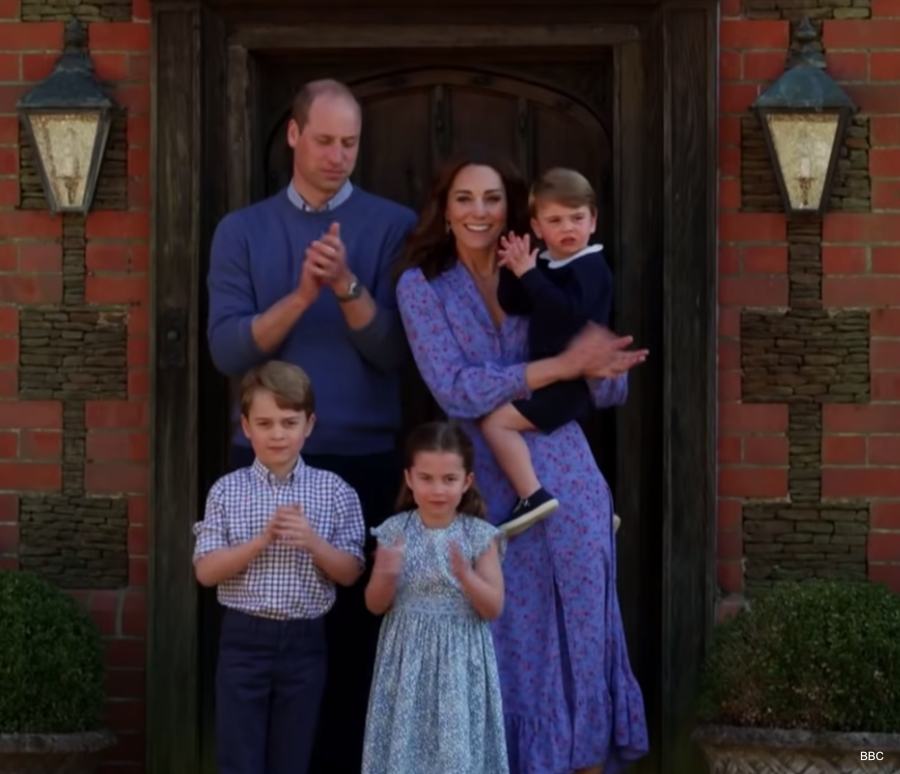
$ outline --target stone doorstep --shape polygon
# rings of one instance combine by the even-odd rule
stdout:
[[[67,734],[0,734],[0,772],[5,771],[2,764],[4,756],[23,755],[36,755],[49,754],[65,756],[69,755],[98,753],[112,746],[116,741],[116,737],[108,730],[101,730]]]

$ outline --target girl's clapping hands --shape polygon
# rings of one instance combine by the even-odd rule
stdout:
[[[379,543],[376,550],[373,572],[382,573],[394,577],[398,577],[402,570],[404,558],[404,543],[401,535],[393,544],[388,545]]]
[[[459,582],[464,585],[473,571],[472,565],[463,555],[457,543],[453,542],[450,546],[450,557],[451,569],[454,575]]]

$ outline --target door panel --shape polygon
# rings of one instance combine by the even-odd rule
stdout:
[[[457,87],[450,90],[451,144],[454,151],[461,151],[468,147],[479,146],[487,147],[493,151],[513,155],[515,160],[514,149],[518,150],[519,140],[517,129],[519,113],[519,101],[515,95],[472,88]]]
[[[417,141],[410,142],[410,138],[428,137],[430,133],[430,96],[424,89],[417,92],[387,93],[381,98],[367,101],[365,111],[365,135],[358,167],[360,173],[358,181],[365,188],[369,182],[375,182],[379,194],[389,199],[405,203],[422,201],[426,198],[429,181],[428,173],[432,165],[432,150],[427,142]]]
[[[602,143],[594,128],[559,111],[543,106],[538,106],[534,115],[534,169],[544,170],[554,166],[560,166],[574,168],[590,175],[601,202],[601,211],[598,220],[598,237],[610,248],[610,240],[614,231],[611,227],[611,200],[606,188],[608,181],[607,173],[609,161]]]

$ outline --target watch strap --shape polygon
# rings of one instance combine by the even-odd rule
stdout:
[[[336,299],[340,302],[344,302],[354,300],[361,296],[363,287],[358,278],[354,277],[350,282],[346,293],[341,295],[336,295]]]

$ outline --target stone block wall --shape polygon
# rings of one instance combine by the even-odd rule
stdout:
[[[108,668],[108,722],[120,742],[107,757],[101,771],[139,774],[144,768],[144,721],[147,554],[149,285],[150,10],[148,0],[0,0],[0,567],[34,571],[67,590],[90,612],[105,637]],[[16,117],[15,104],[23,92],[50,74],[63,45],[64,23],[74,15],[86,24],[97,74],[117,105],[92,212],[87,216],[50,216],[37,174],[34,157]]]
[[[868,578],[900,591],[900,0],[722,0],[720,38],[719,459],[718,578],[723,613],[747,595],[780,579],[817,577]],[[782,73],[794,23],[808,15],[820,32],[828,69],[860,107],[845,140],[828,212],[823,218],[785,219],[759,125],[749,108],[756,96]]]

